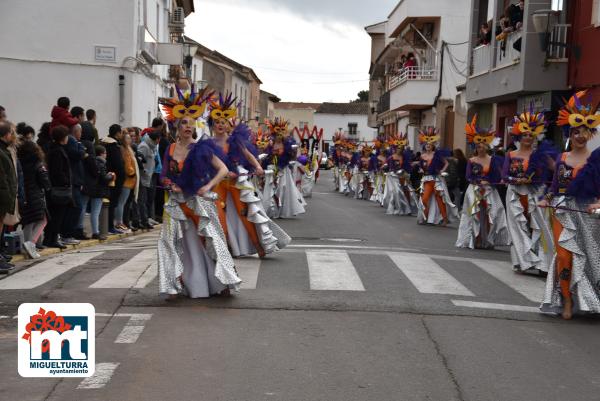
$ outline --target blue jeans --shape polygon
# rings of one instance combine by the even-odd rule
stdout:
[[[123,224],[123,214],[125,205],[128,199],[131,192],[131,189],[127,188],[122,188],[121,192],[119,197],[117,206],[115,210],[115,224]]]
[[[84,221],[88,203],[90,203],[91,211],[90,215],[92,231],[92,234],[99,234],[99,217],[101,212],[102,204],[102,198],[91,198],[88,196],[82,194],[82,208],[79,220],[78,228],[83,229]]]

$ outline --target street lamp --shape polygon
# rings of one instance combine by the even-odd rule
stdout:
[[[184,51],[184,64],[186,68],[186,77],[191,80],[191,70],[194,56],[198,50],[198,46],[194,44],[190,43],[184,43],[183,47]]]

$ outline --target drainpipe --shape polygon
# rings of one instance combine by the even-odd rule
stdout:
[[[446,42],[442,40],[441,53],[440,69],[439,84],[438,93],[432,105],[432,109],[434,116],[434,121],[438,122],[437,121],[437,104],[442,94],[442,83],[443,77],[444,57]]]
[[[125,76],[123,75],[119,75],[119,121],[122,122],[126,119],[124,117],[125,107]]]

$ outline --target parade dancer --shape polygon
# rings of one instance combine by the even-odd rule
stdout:
[[[440,138],[438,131],[433,128],[419,131],[419,142],[423,148],[423,152],[420,158],[415,164],[419,166],[423,174],[421,181],[420,196],[418,207],[418,224],[441,224],[445,226],[452,220],[458,219],[458,214],[456,206],[452,203],[444,177],[448,164],[446,157],[450,154],[446,151],[436,148]]]
[[[370,200],[373,192],[373,182],[371,178],[371,174],[376,167],[373,163],[373,148],[366,143],[364,143],[360,149],[360,153],[355,158],[355,167],[354,180],[355,186],[354,197],[355,199]]]
[[[551,146],[542,141],[546,123],[543,112],[535,113],[531,106],[529,110],[515,117],[511,131],[514,141],[519,145],[517,150],[510,152],[506,155],[503,169],[503,181],[508,184],[506,198],[506,208],[508,228],[511,236],[511,259],[514,270],[520,272],[534,272],[545,271],[550,263],[554,251],[552,234],[545,221],[546,210],[541,209],[537,206],[538,198],[544,194],[547,181],[552,179],[550,165],[553,156],[556,152]]]
[[[510,237],[507,224],[505,210],[495,185],[500,183],[503,163],[503,159],[498,156],[491,156],[487,153],[500,142],[494,131],[483,129],[477,126],[477,115],[475,115],[471,123],[466,125],[467,142],[474,151],[474,155],[468,160],[466,178],[469,184],[465,194],[465,199],[458,231],[458,237],[456,243],[457,247],[467,248],[492,249],[496,246],[510,246]]]
[[[213,136],[213,141],[222,151],[218,154],[229,169],[229,175],[216,186],[215,192],[218,196],[217,206],[220,220],[231,251],[234,257],[246,256],[258,253],[261,258],[268,254],[285,247],[291,240],[289,236],[267,216],[261,200],[256,194],[255,188],[251,181],[250,175],[255,174],[261,177],[265,172],[255,156],[256,150],[252,142],[252,131],[244,124],[237,124],[229,134],[230,129],[234,126],[237,112],[234,99],[230,93],[226,98],[219,94],[218,100],[212,101],[209,122]]]
[[[557,159],[553,182],[546,199],[540,201],[539,206],[552,208],[552,230],[554,235],[555,255],[549,267],[545,295],[541,308],[543,312],[560,313],[564,319],[571,319],[574,313],[600,313],[600,221],[593,216],[598,216],[596,208],[600,202],[600,148],[591,153],[587,146],[588,142],[596,133],[596,129],[600,123],[600,115],[596,115],[596,108],[582,102],[586,92],[579,92],[571,98],[559,112],[557,125],[562,126],[572,150],[562,153]]]
[[[277,118],[272,121],[266,121],[267,125],[271,134],[272,145],[271,146],[271,167],[275,172],[275,205],[274,218],[290,218],[305,213],[306,202],[295,184],[293,173],[293,169],[297,163],[295,160],[298,147],[295,140],[289,135],[288,128],[288,122]]]
[[[319,130],[315,125],[311,133],[306,125],[301,134],[297,127],[293,130],[300,140],[301,146],[301,154],[298,158],[297,170],[297,183],[300,191],[305,198],[312,198],[312,191],[318,177],[321,157],[321,141],[323,133],[323,129]]]
[[[374,147],[375,155],[372,157],[370,167],[370,177],[373,184],[373,191],[370,200],[378,203],[383,206],[385,194],[385,182],[384,165],[386,165],[388,148],[387,142],[382,138],[377,138],[374,143]]]
[[[274,216],[276,208],[275,201],[274,202],[275,196],[274,170],[270,168],[272,156],[269,153],[272,148],[271,138],[269,134],[262,131],[260,127],[254,137],[254,141],[258,154],[258,158],[264,171],[264,175],[262,177],[254,176],[254,182],[258,192],[257,192],[263,204],[263,207],[269,217]]]
[[[400,133],[400,135],[392,135],[388,140],[389,151],[391,154],[386,161],[386,167],[389,173],[386,173],[385,189],[387,197],[384,207],[386,207],[386,214],[395,215],[412,215],[417,213],[417,201],[415,192],[410,183],[410,172],[412,169],[412,161],[413,157],[412,152],[408,147],[408,135]]]
[[[177,142],[171,145],[165,153],[161,182],[167,190],[162,227],[158,243],[158,270],[159,292],[172,299],[179,294],[186,294],[192,298],[204,298],[217,294],[228,295],[230,287],[237,290],[241,282],[235,270],[233,259],[228,249],[223,230],[220,224],[212,190],[227,174],[228,170],[224,163],[216,156],[218,149],[209,141],[193,142],[196,120],[202,116],[211,95],[205,90],[196,93],[192,85],[191,93],[185,95],[177,88],[177,98],[160,100],[169,121],[177,127]]]

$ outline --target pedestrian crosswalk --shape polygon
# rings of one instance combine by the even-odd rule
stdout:
[[[514,274],[509,262],[433,255],[403,251],[394,252],[372,250],[368,253],[355,249],[296,248],[272,255],[265,259],[249,257],[236,260],[236,267],[243,282],[240,292],[268,290],[275,285],[278,290],[287,285],[291,286],[290,291],[311,291],[311,294],[339,292],[364,293],[385,291],[394,296],[407,291],[415,291],[425,296],[443,296],[450,297],[455,306],[482,308],[476,301],[484,300],[501,305],[511,300],[506,294],[512,294],[513,303],[532,307],[541,301],[544,291],[544,281],[537,277]],[[47,285],[51,286],[54,280],[74,269],[83,268],[87,263],[92,267],[76,272],[83,275],[76,280],[77,284],[91,291],[111,289],[146,289],[150,295],[157,285],[157,252],[155,248],[142,248],[134,250],[125,247],[127,254],[126,258],[95,273],[93,266],[105,258],[115,258],[114,249],[100,249],[89,252],[66,254],[43,262],[8,276],[0,280],[0,292],[14,290],[32,290]],[[494,292],[504,295],[493,298]]]

